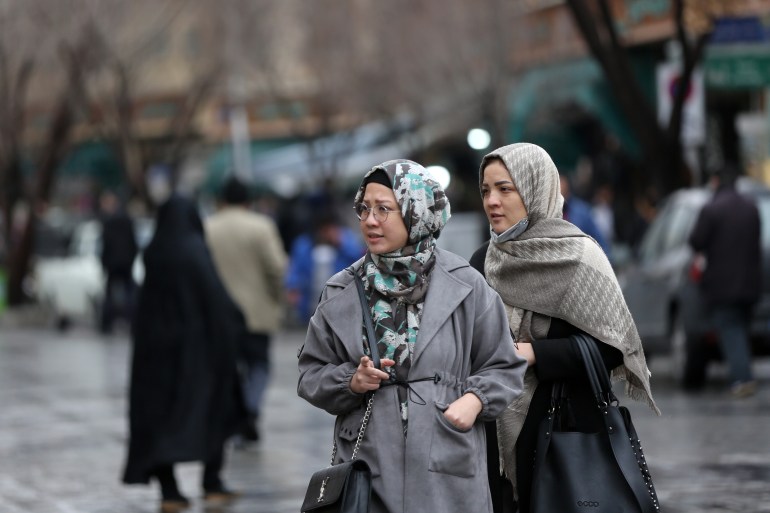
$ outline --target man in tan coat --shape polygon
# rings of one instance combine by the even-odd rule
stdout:
[[[206,236],[215,264],[228,292],[244,314],[248,329],[240,348],[240,358],[243,368],[244,396],[249,416],[248,424],[244,428],[242,434],[245,440],[254,441],[259,439],[257,425],[269,376],[269,348],[271,336],[279,329],[282,316],[283,281],[287,260],[279,234],[273,221],[267,216],[250,211],[248,207],[250,199],[247,187],[236,178],[231,178],[224,186],[221,194],[222,208],[206,221]]]

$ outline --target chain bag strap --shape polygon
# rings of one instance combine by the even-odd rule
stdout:
[[[360,300],[364,322],[367,333],[367,340],[369,344],[373,362],[376,368],[380,369],[380,360],[371,316],[362,283],[358,276],[354,274],[354,280],[357,287],[358,295]],[[370,392],[366,408],[358,434],[352,455],[351,460],[355,460],[366,430],[372,409],[374,392]],[[334,465],[337,449],[336,440],[334,440],[330,465]]]
[[[368,513],[371,492],[371,472],[365,461],[357,460],[358,452],[369,422],[373,405],[374,391],[368,394],[367,404],[358,433],[350,461],[334,465],[337,452],[336,436],[333,445],[330,466],[313,474],[310,481],[301,510],[302,512],[323,513]],[[361,281],[355,273],[353,277],[357,287],[372,360],[376,368],[380,368],[380,360],[372,320]]]

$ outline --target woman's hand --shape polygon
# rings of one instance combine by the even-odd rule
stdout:
[[[474,394],[469,392],[464,395],[450,404],[443,414],[448,421],[457,428],[464,431],[469,430],[475,422],[477,417],[482,411],[483,405],[480,399]]]
[[[358,366],[350,381],[349,387],[355,393],[362,394],[368,391],[377,390],[380,386],[381,380],[388,380],[390,376],[387,372],[374,367],[374,364],[368,356],[362,356]],[[395,361],[388,359],[380,359],[382,368],[393,366]]]
[[[516,346],[516,351],[518,355],[526,359],[528,366],[532,366],[536,363],[535,356],[532,346],[531,342],[518,342]]]

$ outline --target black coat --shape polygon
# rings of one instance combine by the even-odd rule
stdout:
[[[546,416],[550,405],[552,385],[556,381],[567,381],[571,410],[574,415],[574,429],[583,432],[599,432],[603,425],[588,381],[577,344],[568,337],[583,332],[562,319],[552,318],[547,338],[533,341],[536,364],[534,368],[539,382],[531,401],[525,422],[516,444],[517,485],[519,498],[519,511],[525,513],[529,510],[535,452],[539,425]],[[495,513],[513,512],[512,488],[499,473],[496,429],[493,422],[487,426],[488,462],[488,472]],[[624,363],[622,354],[618,349],[599,342],[598,347],[608,371]],[[471,265],[483,274],[488,242],[476,251],[470,260]]]
[[[752,201],[738,193],[733,187],[725,186],[718,190],[711,201],[702,208],[689,241],[694,250],[704,254],[707,261],[701,284],[701,288],[706,300],[711,304],[754,303],[760,298],[762,280],[761,275],[760,219],[757,207]]]
[[[128,458],[123,479],[125,483],[147,483],[155,466],[187,461],[207,461],[217,455],[227,437],[233,433],[244,414],[236,376],[236,351],[238,337],[245,327],[243,317],[228,296],[216,273],[204,240],[201,222],[194,205],[187,200],[174,196],[159,209],[156,232],[144,255],[146,273],[139,295],[136,314],[132,326],[133,351],[129,404],[130,434]]]
[[[102,266],[108,274],[115,273],[127,273],[131,271],[138,249],[133,222],[125,211],[121,210],[104,219],[102,226],[102,241],[101,258]]]

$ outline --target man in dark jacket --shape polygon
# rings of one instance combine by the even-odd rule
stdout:
[[[101,262],[106,278],[106,285],[102,308],[100,328],[102,333],[111,333],[114,320],[120,311],[128,321],[131,317],[135,285],[132,275],[132,268],[138,249],[133,222],[121,204],[117,196],[113,192],[105,191],[100,198],[100,205],[103,217],[102,228],[102,241]]]
[[[752,201],[738,193],[735,188],[737,169],[731,166],[726,166],[712,178],[712,186],[715,190],[712,200],[703,207],[689,241],[694,250],[703,254],[707,263],[701,282],[701,292],[710,310],[713,321],[718,334],[723,355],[728,365],[733,395],[740,398],[752,395],[757,388],[751,370],[751,354],[748,334],[752,307],[760,297],[761,277],[760,220],[757,207]]]

